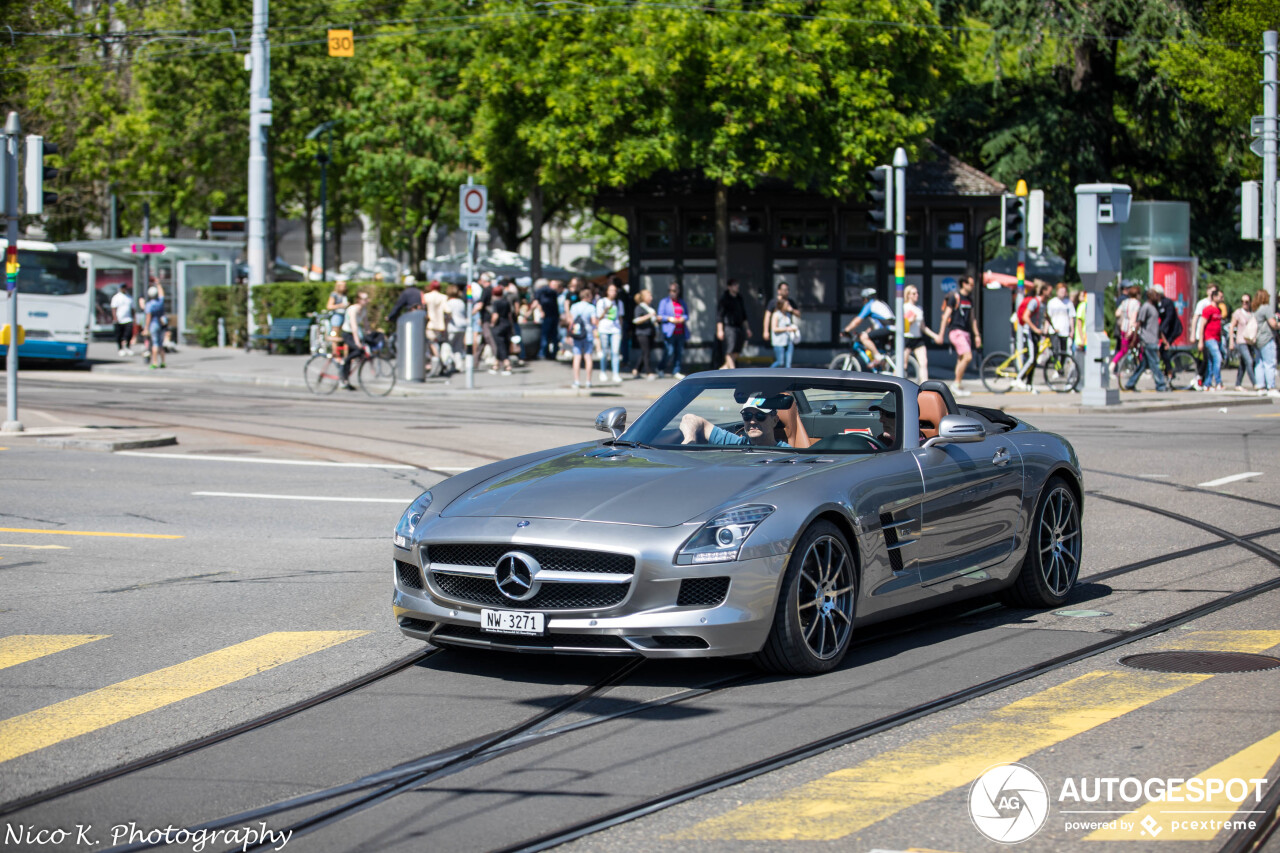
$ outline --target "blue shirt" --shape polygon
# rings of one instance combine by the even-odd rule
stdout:
[[[751,444],[747,436],[733,433],[717,426],[713,426],[708,436],[708,443],[716,445],[734,446]],[[779,442],[774,446],[791,448],[791,446],[785,442]]]
[[[158,297],[148,301],[145,306],[145,309],[149,323],[159,323],[164,313],[164,300]]]
[[[860,320],[870,317],[875,329],[886,328],[893,319],[893,313],[882,300],[874,299],[866,302],[856,318]]]

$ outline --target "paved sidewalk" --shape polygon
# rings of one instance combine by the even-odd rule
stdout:
[[[89,348],[89,367],[95,373],[162,379],[198,377],[206,381],[304,390],[303,366],[310,355],[268,354],[263,351],[186,347],[168,357],[166,370],[151,370],[140,356],[119,358],[110,342],[93,342]],[[598,397],[617,396],[655,399],[674,384],[674,379],[634,380],[625,371],[623,383],[602,382],[597,368],[591,388],[571,388],[571,369],[567,363],[535,361],[514,370],[511,376],[491,375],[483,366],[474,373],[474,389],[467,389],[462,373],[446,379],[430,379],[423,383],[399,382],[392,394],[399,396],[466,397]],[[1036,393],[1015,392],[999,395],[985,392],[976,377],[970,377],[966,384],[973,393],[960,401],[1017,413],[1132,413],[1187,409],[1274,405],[1278,398],[1260,397],[1250,392],[1155,391],[1145,376],[1139,392],[1121,392],[1118,407],[1082,407],[1080,392],[1057,394],[1044,387]],[[944,368],[932,371],[936,379]]]

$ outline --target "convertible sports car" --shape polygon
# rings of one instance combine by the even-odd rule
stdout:
[[[606,409],[595,422],[613,438],[535,453],[484,466],[443,481],[409,505],[394,533],[394,612],[403,634],[437,644],[528,651],[673,657],[752,655],[767,669],[793,673],[819,673],[838,666],[857,626],[973,596],[999,592],[1013,606],[1051,607],[1063,604],[1077,579],[1082,547],[1082,481],[1077,458],[1069,442],[996,410],[956,404],[945,384],[818,369],[752,370],[703,372],[678,383],[627,428],[624,408]]]

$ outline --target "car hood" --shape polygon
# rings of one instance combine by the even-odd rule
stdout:
[[[837,464],[867,457],[826,458],[816,463],[815,457],[764,452],[745,452],[741,449],[685,451],[592,447],[576,449],[507,471],[463,493],[440,512],[442,517],[507,517],[567,519],[661,527],[677,526],[728,502],[752,499],[769,500],[765,493],[782,484],[809,476]],[[779,460],[799,459],[794,465]]]

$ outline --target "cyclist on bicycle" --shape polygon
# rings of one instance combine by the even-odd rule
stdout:
[[[895,320],[894,314],[887,304],[878,298],[876,289],[871,286],[860,291],[864,304],[860,312],[844,329],[844,334],[852,334],[854,329],[865,324],[858,338],[867,350],[872,360],[869,366],[874,369],[882,365],[884,360],[876,345],[887,346],[892,339]]]
[[[370,296],[366,290],[358,293],[357,300],[346,309],[342,327],[342,336],[347,348],[347,352],[341,367],[341,379],[346,390],[356,390],[354,385],[350,382],[350,371],[352,363],[358,354],[370,355],[365,339],[368,322],[368,307]]]

